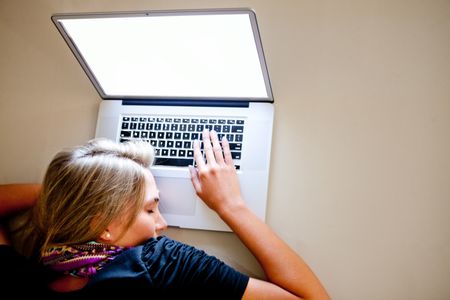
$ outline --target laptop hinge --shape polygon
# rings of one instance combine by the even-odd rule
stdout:
[[[220,100],[184,100],[176,99],[178,100],[164,99],[157,100],[151,99],[126,99],[122,101],[122,105],[134,105],[132,106],[141,105],[146,106],[150,105],[165,106],[187,106],[220,107],[249,107],[249,101]]]

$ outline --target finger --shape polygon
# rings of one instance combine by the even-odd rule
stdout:
[[[194,188],[197,194],[198,193],[201,191],[201,185],[199,179],[197,170],[192,166],[190,166],[188,167],[190,172],[191,178],[192,183]]]
[[[198,140],[194,140],[194,159],[198,167],[199,168],[203,168],[205,167],[205,163],[203,157],[203,156],[200,150],[200,144]]]
[[[222,139],[222,146],[224,154],[225,162],[228,165],[234,165],[233,160],[231,154],[229,143],[225,136]]]
[[[222,152],[222,148],[219,142],[218,137],[216,131],[212,130],[210,133],[210,136],[212,144],[214,154],[216,162],[220,164],[223,164],[224,162],[224,158]]]
[[[215,164],[216,162],[215,160],[211,142],[210,138],[210,134],[208,129],[205,129],[203,132],[203,145],[206,158],[208,164]]]

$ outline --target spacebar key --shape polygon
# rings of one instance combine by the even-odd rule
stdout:
[[[168,158],[156,157],[154,163],[154,165],[159,165],[174,166],[178,166],[183,167],[188,166],[193,164],[193,159],[173,158]]]

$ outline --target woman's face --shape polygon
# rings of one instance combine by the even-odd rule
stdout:
[[[133,224],[129,227],[121,238],[117,240],[120,236],[125,225],[122,219],[113,221],[108,227],[108,231],[110,240],[108,242],[115,245],[132,247],[143,243],[150,238],[159,236],[162,231],[167,228],[167,224],[159,210],[159,191],[157,188],[153,175],[148,170],[146,178],[145,189],[146,189],[144,203]]]

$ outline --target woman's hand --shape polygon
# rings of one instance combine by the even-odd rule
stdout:
[[[206,163],[200,150],[200,146],[198,141],[194,141],[194,158],[198,168],[190,167],[191,179],[195,190],[198,196],[212,209],[220,215],[221,211],[244,205],[241,195],[238,178],[236,172],[233,162],[228,142],[225,137],[222,140],[222,146],[220,145],[217,134],[213,129],[210,133],[208,130],[203,130],[203,140]]]

